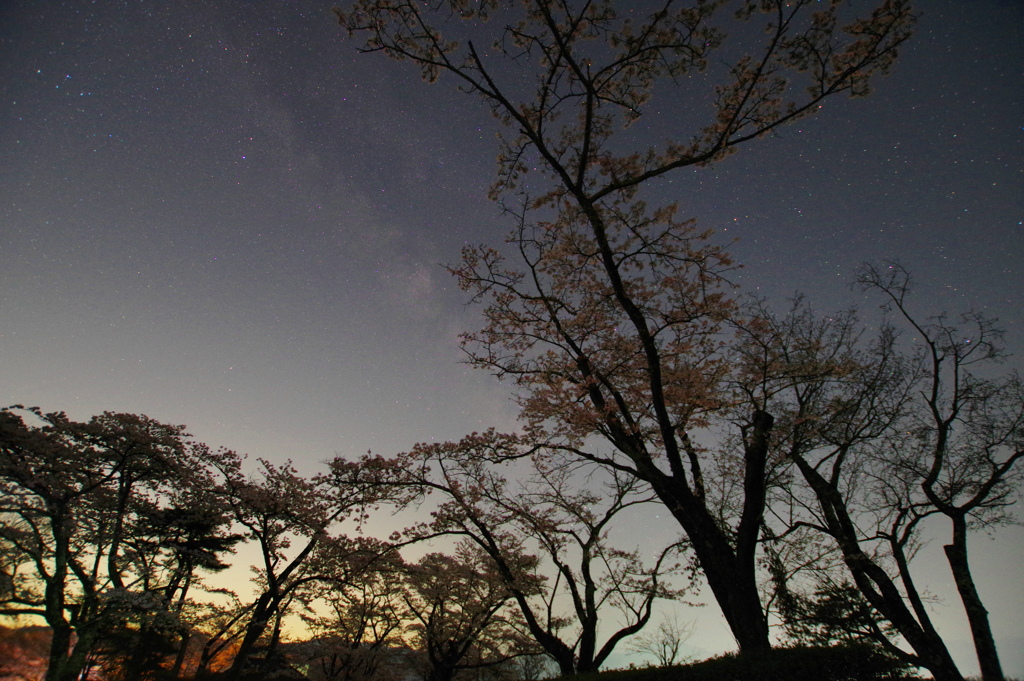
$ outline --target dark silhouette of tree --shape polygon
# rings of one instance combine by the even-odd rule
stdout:
[[[405,530],[406,542],[447,535],[467,538],[489,557],[524,618],[526,628],[546,654],[557,663],[563,676],[598,670],[618,644],[639,632],[649,622],[655,600],[678,598],[685,592],[670,583],[685,567],[675,561],[683,546],[678,542],[656,550],[646,563],[639,551],[615,547],[608,534],[616,519],[628,509],[653,501],[650,491],[635,477],[610,473],[585,462],[559,462],[560,455],[543,456],[520,437],[489,432],[468,436],[459,442],[423,445],[393,459],[366,457],[361,464],[362,484],[406,487],[442,495],[431,521]],[[500,470],[500,462],[512,460],[527,469],[518,471],[519,484],[510,484]]]
[[[862,267],[858,281],[863,288],[880,292],[899,318],[914,334],[920,348],[920,375],[905,415],[878,445],[875,455],[884,472],[878,479],[881,500],[889,512],[893,535],[910,529],[925,517],[942,515],[950,522],[951,538],[943,548],[972,632],[983,681],[1003,681],[1003,674],[989,619],[970,569],[967,537],[970,530],[991,527],[1014,520],[1008,510],[1019,500],[1024,454],[1024,382],[1016,372],[997,374],[995,367],[1004,356],[1003,335],[995,320],[971,311],[955,322],[944,314],[923,320],[910,309],[907,299],[913,288],[909,273],[898,263]]]
[[[405,590],[404,565],[397,553],[393,552],[363,569],[351,570],[351,561],[344,560],[335,579],[307,583],[300,591],[299,598],[306,610],[300,616],[313,636],[302,646],[301,658],[315,671],[307,672],[308,676],[326,681],[398,681],[405,672],[404,661],[394,650],[403,644],[404,624],[402,598]],[[330,570],[325,566],[317,569],[324,574],[329,574]]]
[[[285,609],[303,585],[317,581],[338,579],[339,564],[348,560],[364,565],[367,555],[380,556],[392,550],[373,539],[349,538],[334,531],[347,520],[356,528],[366,517],[367,509],[395,494],[384,486],[371,488],[341,484],[337,473],[353,465],[340,460],[334,461],[332,473],[307,478],[298,474],[289,462],[280,466],[261,459],[259,472],[251,477],[242,471],[240,458],[229,452],[220,452],[216,464],[222,476],[222,492],[238,532],[260,548],[261,564],[256,567],[258,593],[249,614],[245,632],[228,675],[231,680],[242,678],[250,657],[273,622],[265,661],[273,657],[279,639],[281,622]],[[324,564],[331,566],[327,572],[317,569]],[[331,556],[333,560],[324,560],[323,554]]]
[[[891,626],[871,606],[855,586],[847,582],[827,586],[817,590],[810,598],[800,597],[794,600],[783,614],[786,633],[799,643],[818,646],[845,645],[864,643],[876,644],[883,639],[889,640],[894,634]]]
[[[189,597],[198,584],[198,572],[215,573],[231,567],[221,559],[241,541],[241,535],[230,534],[230,518],[226,515],[224,502],[212,493],[212,477],[207,474],[201,487],[194,475],[189,487],[175,490],[166,507],[154,506],[132,527],[130,543],[138,557],[157,556],[157,560],[147,562],[137,578],[136,588],[158,599],[158,606],[145,609],[133,620],[126,620],[114,639],[102,641],[107,656],[118,660],[114,665],[125,679],[143,679],[145,675],[158,669],[169,652],[174,660],[170,674],[175,677],[180,673],[194,630],[187,611],[191,605]],[[152,612],[168,613],[172,617],[152,618]],[[165,651],[155,644],[162,640],[166,642]]]
[[[214,666],[223,666],[224,659],[233,660],[230,656],[234,645],[246,631],[245,624],[254,604],[242,602],[234,592],[226,592],[229,599],[226,604],[212,603],[204,603],[193,615],[193,626],[201,645],[195,667],[195,676],[202,679]]]
[[[609,1],[574,3],[537,0],[506,4],[496,2],[356,0],[335,11],[343,28],[363,40],[361,50],[413,62],[428,80],[450,75],[460,88],[481,98],[504,127],[494,195],[520,222],[509,239],[514,265],[489,248],[468,248],[453,273],[484,307],[484,329],[465,335],[471,362],[515,383],[524,421],[536,438],[634,476],[648,483],[685,531],[741,650],[769,648],[768,628],[757,587],[755,555],[766,493],[764,475],[773,416],[759,404],[749,404],[743,431],[742,510],[724,526],[708,498],[702,447],[693,440],[731,396],[723,382],[728,366],[719,343],[722,325],[734,308],[722,278],[730,263],[722,251],[707,245],[691,223],[675,219],[676,206],[648,207],[643,194],[650,182],[682,168],[716,163],[748,142],[819,110],[825,99],[841,93],[866,95],[872,78],[889,70],[913,20],[906,1],[885,0],[864,17],[842,19],[843,4],[780,0],[742,2],[728,18],[724,3],[706,1],[619,6]],[[667,142],[649,146],[633,123],[656,115],[652,102],[676,86],[691,88],[685,95],[672,92],[671,114],[655,121]],[[607,457],[581,445],[596,434],[612,445],[618,455]],[[748,43],[731,46],[721,25],[730,21]],[[700,91],[706,80],[718,81],[709,91]],[[497,32],[478,40],[492,26]]]
[[[652,656],[659,667],[668,667],[682,662],[681,656],[682,646],[692,634],[696,624],[692,622],[687,625],[682,625],[676,616],[662,620],[655,630],[639,634],[630,645],[630,649],[635,652]]]
[[[805,484],[778,488],[791,496],[777,506],[772,519],[789,524],[783,533],[772,536],[793,543],[798,533],[809,529],[831,537],[862,598],[845,600],[850,630],[871,633],[866,618],[876,612],[889,621],[873,627],[873,638],[891,653],[930,671],[938,680],[960,681],[961,675],[933,623],[910,567],[925,527],[945,515],[953,526],[952,542],[944,547],[974,635],[979,660],[987,659],[987,678],[1002,679],[992,635],[966,560],[967,527],[991,526],[1007,520],[1007,507],[1018,499],[1021,477],[1015,465],[1024,454],[1024,391],[1016,374],[982,376],[999,356],[999,337],[990,321],[971,313],[958,328],[943,315],[920,324],[906,307],[909,281],[903,269],[896,265],[864,268],[859,278],[864,287],[882,291],[914,333],[905,340],[890,323],[883,323],[877,337],[863,342],[855,315],[849,314],[820,319],[799,302],[786,316],[775,316],[765,310],[746,328],[740,356],[749,377],[748,388],[776,394],[778,419],[771,457],[782,466],[791,461]],[[889,625],[914,652],[903,652],[886,636]],[[840,606],[840,591],[822,594]]]
[[[107,413],[82,423],[69,420],[64,414],[14,407],[0,410],[0,530],[5,548],[17,556],[16,565],[22,569],[13,578],[0,613],[41,616],[53,631],[46,681],[76,680],[92,655],[101,653],[104,640],[124,632],[126,624],[136,630],[174,629],[175,614],[168,598],[193,579],[196,570],[220,564],[216,553],[228,550],[232,540],[208,544],[205,563],[187,559],[160,541],[149,541],[141,529],[168,510],[158,500],[180,498],[182,488],[202,488],[205,448],[189,442],[183,426],[166,425],[140,415]],[[168,583],[156,581],[167,569],[173,575]]]
[[[788,487],[794,498],[793,508],[803,510],[790,518],[795,528],[809,527],[832,537],[856,585],[870,605],[892,623],[914,651],[911,656],[890,642],[888,650],[928,669],[940,681],[962,678],[917,595],[907,570],[896,577],[886,568],[884,554],[874,551],[879,530],[869,510],[871,500],[846,488],[867,469],[866,451],[896,423],[905,408],[916,375],[911,362],[896,350],[896,335],[886,326],[876,340],[860,345],[856,317],[849,313],[820,319],[799,300],[786,315],[775,316],[762,307],[754,322],[747,326],[739,357],[749,378],[746,389],[772,395],[781,417],[775,434],[773,459],[794,464],[805,486]],[[908,607],[899,582],[910,582],[907,591],[914,607]],[[869,523],[865,530],[857,524],[862,519]],[[800,495],[809,490],[809,500]]]
[[[412,637],[416,649],[422,656],[424,681],[453,681],[461,672],[499,667],[518,657],[535,651],[536,645],[525,631],[522,622],[516,621],[512,595],[503,578],[487,555],[473,543],[458,544],[450,554],[431,553],[406,568],[406,588],[403,599],[408,622],[407,631]]]

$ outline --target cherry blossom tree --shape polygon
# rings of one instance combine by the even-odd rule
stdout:
[[[381,560],[357,570],[351,570],[351,561],[345,560],[341,566],[343,574],[334,579],[307,583],[301,590],[300,598],[305,610],[300,616],[313,636],[301,648],[301,659],[312,669],[306,675],[324,681],[398,681],[405,671],[394,650],[402,644],[405,625],[402,600],[405,590],[404,565],[396,552],[391,552]],[[327,573],[326,565],[321,571]]]
[[[892,324],[884,321],[877,337],[864,341],[852,314],[820,319],[799,303],[784,317],[764,312],[748,328],[738,357],[746,370],[748,390],[775,394],[777,421],[772,456],[781,466],[791,461],[805,486],[784,486],[769,520],[787,529],[773,537],[791,542],[799,531],[812,530],[830,537],[861,596],[851,598],[840,582],[825,585],[821,593],[858,616],[846,618],[846,624],[884,645],[890,653],[930,671],[936,679],[958,681],[963,678],[930,617],[924,595],[915,582],[911,564],[926,529],[944,515],[952,524],[952,539],[944,548],[973,635],[985,678],[1002,679],[994,639],[967,562],[967,530],[994,526],[1009,519],[1008,509],[1019,497],[1021,475],[1016,463],[1024,456],[1024,395],[1018,375],[992,372],[1000,354],[1000,335],[989,319],[970,313],[956,326],[943,314],[922,324],[908,309],[909,278],[901,266],[864,267],[859,282],[867,289],[880,291],[913,334],[904,340]],[[888,634],[898,634],[913,652],[901,650]],[[871,623],[871,613],[878,613],[889,622]]]
[[[209,539],[202,561],[184,559],[163,540],[171,540],[166,532],[157,540],[139,529],[172,510],[167,502],[191,485],[201,486],[203,447],[190,442],[183,426],[166,425],[140,415],[105,413],[86,422],[73,422],[64,414],[16,407],[0,410],[0,534],[6,547],[14,553],[19,572],[11,574],[12,583],[1,611],[5,614],[42,616],[53,632],[46,681],[72,681],[106,639],[137,617],[133,627],[173,627],[176,615],[169,602],[195,575],[196,570],[220,566],[218,555],[230,548],[230,540]]]
[[[5,558],[0,580],[0,614],[43,617],[53,632],[47,681],[72,681],[90,664],[106,664],[109,673],[135,679],[146,678],[173,653],[175,674],[183,668],[190,638],[196,633],[208,636],[199,666],[205,667],[237,638],[241,639],[230,673],[237,677],[271,622],[271,652],[280,635],[281,618],[297,588],[313,580],[339,580],[339,565],[345,564],[350,573],[391,549],[377,539],[330,534],[345,519],[359,527],[369,507],[387,490],[338,486],[332,476],[303,477],[289,464],[277,466],[265,461],[255,476],[243,473],[241,457],[228,450],[215,451],[190,440],[183,426],[170,426],[139,415],[106,413],[81,424],[61,414],[17,407],[0,410],[0,546]],[[259,592],[251,606],[223,614],[224,626],[208,628],[203,606],[193,603],[191,595],[204,591],[200,574],[225,569],[223,557],[242,539],[257,543],[263,563],[254,567]],[[339,462],[334,467],[335,474],[346,466]]]
[[[970,530],[991,528],[1014,520],[1009,509],[1020,499],[1024,450],[1024,381],[1017,372],[999,373],[996,367],[1004,355],[1003,333],[995,320],[971,311],[955,322],[944,314],[923,320],[911,308],[907,299],[913,288],[910,274],[898,263],[862,267],[858,280],[865,289],[880,292],[920,344],[921,374],[905,417],[880,443],[874,454],[883,472],[877,479],[878,491],[895,527],[909,528],[928,516],[944,516],[950,527],[950,540],[943,549],[972,633],[983,681],[1000,681],[1004,678],[990,623],[970,568],[967,540]]]
[[[449,553],[430,553],[406,568],[405,614],[410,622],[407,628],[422,659],[424,681],[451,681],[464,671],[490,669],[501,666],[525,654],[535,654],[537,646],[516,616],[511,593],[502,576],[487,554],[471,542],[461,542]]]
[[[260,459],[260,469],[254,476],[243,473],[240,457],[221,451],[216,459],[216,464],[223,477],[222,488],[231,515],[240,533],[259,547],[262,564],[255,566],[257,592],[240,646],[228,675],[231,680],[241,678],[251,655],[273,621],[267,657],[272,657],[279,637],[284,608],[297,595],[296,590],[311,582],[337,580],[340,563],[350,560],[352,565],[365,563],[367,556],[381,556],[392,549],[373,539],[350,538],[335,531],[347,520],[356,530],[367,517],[368,509],[392,493],[386,488],[339,484],[342,472],[354,465],[339,459],[332,462],[332,473],[306,477],[299,474],[289,462],[280,466]],[[331,566],[328,571],[317,569],[325,565]]]
[[[488,247],[468,247],[452,272],[484,307],[484,327],[464,336],[470,362],[515,383],[523,420],[534,437],[648,483],[687,534],[709,584],[742,650],[769,648],[768,628],[757,586],[756,549],[766,495],[764,475],[773,416],[760,405],[747,403],[746,421],[740,425],[743,457],[740,511],[725,524],[707,499],[712,464],[703,459],[708,447],[695,441],[733,397],[721,331],[735,308],[725,279],[730,259],[688,220],[676,218],[676,204],[648,206],[652,182],[682,168],[717,163],[742,145],[819,110],[827,98],[840,94],[865,95],[873,78],[889,70],[913,20],[907,1],[885,0],[863,17],[846,17],[844,3],[778,0],[746,1],[726,18],[725,3],[706,1],[618,6],[610,0],[578,3],[531,0],[506,4],[497,2],[356,0],[335,11],[343,28],[363,40],[361,50],[413,62],[431,82],[443,74],[483,100],[504,127],[493,195],[517,219],[506,256]],[[658,125],[666,142],[650,145],[637,122]],[[614,456],[583,446],[598,435],[614,448]],[[732,46],[723,25],[731,21],[746,43]],[[658,118],[658,105],[670,113]]]
[[[737,356],[745,374],[744,390],[772,397],[780,417],[773,442],[773,459],[781,463],[792,462],[804,484],[781,490],[792,495],[790,503],[771,504],[773,518],[789,528],[773,537],[790,538],[791,531],[809,528],[831,537],[855,583],[871,607],[888,619],[914,652],[908,654],[885,636],[877,638],[892,654],[929,669],[938,680],[961,678],[945,644],[934,628],[907,569],[888,569],[907,564],[898,558],[914,535],[910,526],[890,543],[880,536],[886,526],[875,523],[869,498],[853,492],[870,468],[867,452],[901,418],[917,375],[911,362],[897,350],[894,331],[885,326],[878,338],[861,345],[856,316],[849,314],[820,318],[799,300],[787,314],[776,316],[763,309],[755,322],[744,327],[745,337],[738,347]],[[888,549],[896,548],[896,566],[887,565]]]
[[[139,586],[142,591],[159,595],[163,610],[173,614],[173,628],[179,639],[170,674],[177,677],[184,664],[191,640],[196,633],[194,619],[191,615],[196,608],[192,596],[198,589],[208,597],[212,594],[200,578],[199,571],[216,574],[231,566],[222,559],[243,539],[240,535],[230,533],[230,521],[223,501],[212,491],[212,476],[205,475],[204,485],[197,484],[195,475],[188,487],[175,490],[167,505],[145,514],[132,532],[132,543],[137,546],[136,555],[144,556],[155,552],[159,559],[148,563],[141,573]],[[145,660],[157,653],[152,645],[156,632],[142,625],[133,632],[134,645],[131,656],[121,664],[127,678],[141,678]]]
[[[647,546],[647,553],[616,547],[609,534],[616,520],[629,509],[652,502],[652,494],[636,478],[609,473],[580,462],[560,462],[558,453],[544,455],[522,437],[489,431],[449,443],[419,445],[411,452],[392,459],[368,457],[363,462],[364,484],[403,486],[442,495],[431,520],[405,530],[405,541],[417,541],[439,536],[452,536],[468,538],[488,556],[520,610],[528,631],[565,676],[599,669],[618,644],[641,630],[650,619],[656,599],[676,599],[685,592],[671,583],[687,567],[676,562],[682,545],[675,543],[656,549]],[[528,468],[516,471],[520,483],[512,485],[500,471],[503,461]]]
[[[242,459],[230,452],[220,452],[217,465],[223,476],[223,493],[229,504],[229,511],[240,532],[259,546],[262,565],[253,566],[258,592],[251,609],[245,632],[229,673],[229,678],[240,678],[257,643],[293,591],[300,583],[303,564],[327,535],[328,528],[350,510],[338,502],[337,495],[321,479],[309,480],[298,474],[290,462],[280,466],[261,459],[259,472],[254,476],[247,476],[242,470]]]

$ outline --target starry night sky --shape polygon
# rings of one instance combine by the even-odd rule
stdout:
[[[506,387],[460,364],[456,333],[476,324],[476,313],[439,264],[454,262],[465,242],[499,243],[512,226],[484,196],[494,176],[496,122],[476,100],[456,92],[449,81],[425,86],[415,68],[357,52],[334,22],[329,2],[81,2],[3,0],[0,17],[0,402],[35,405],[83,419],[105,410],[139,412],[169,423],[186,423],[199,440],[279,461],[289,457],[310,473],[334,454],[395,453],[419,441],[446,440],[491,426],[515,427]],[[919,27],[894,69],[867,99],[829,101],[822,112],[748,146],[717,166],[674,174],[657,188],[703,224],[732,239],[743,288],[779,298],[804,290],[820,311],[877,303],[848,287],[859,262],[899,257],[916,274],[921,311],[981,309],[1000,318],[1018,355],[1024,341],[1024,3],[1016,0],[921,0]],[[998,634],[1020,643],[1022,532],[1007,529],[996,545],[978,539],[980,555],[1000,559],[982,578],[1008,588],[989,600]],[[688,102],[676,95],[649,127],[658,136]],[[1009,672],[1024,675],[1024,658],[1003,647]]]

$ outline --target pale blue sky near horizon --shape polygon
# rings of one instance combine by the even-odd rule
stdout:
[[[419,441],[443,441],[489,427],[516,427],[507,387],[462,364],[456,335],[477,323],[477,314],[443,269],[467,242],[499,243],[511,226],[485,195],[494,175],[496,123],[483,107],[445,82],[426,86],[413,67],[357,52],[335,23],[328,2],[103,2],[6,0],[0,11],[0,401],[65,411],[80,419],[106,410],[136,412],[186,426],[201,441],[277,461],[291,458],[307,472],[333,456],[401,452]],[[778,299],[802,290],[822,312],[859,304],[870,316],[878,302],[848,288],[859,262],[899,257],[918,278],[920,310],[982,309],[1003,320],[1011,352],[1021,355],[1024,331],[1024,2],[921,0],[919,26],[894,69],[866,99],[831,101],[822,112],[744,148],[717,166],[671,175],[658,189],[733,245],[739,285]],[[1010,673],[1023,677],[1024,532],[1015,526],[972,539],[978,572]],[[706,626],[691,645],[711,653],[731,648],[731,642],[713,604],[699,611]],[[937,547],[934,542],[921,564],[939,593],[952,595]],[[940,619],[967,641],[955,601],[948,597]]]

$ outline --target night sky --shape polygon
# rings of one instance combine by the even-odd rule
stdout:
[[[498,244],[512,226],[484,196],[494,176],[496,122],[476,100],[455,91],[450,80],[428,87],[410,65],[358,53],[334,22],[329,2],[79,2],[2,0],[0,15],[0,403],[36,405],[83,419],[105,410],[138,412],[166,422],[183,423],[202,441],[278,461],[291,457],[307,473],[335,454],[396,453],[419,441],[449,440],[486,427],[514,428],[507,387],[460,364],[456,333],[477,323],[477,314],[443,269],[468,241]],[[681,213],[738,241],[731,251],[745,267],[735,278],[747,290],[781,298],[803,290],[820,311],[859,305],[873,313],[877,300],[849,290],[852,271],[861,261],[900,258],[919,281],[920,311],[983,309],[1002,320],[1013,352],[1024,346],[1024,1],[920,1],[920,24],[893,71],[867,99],[829,101],[822,112],[748,146],[715,167],[678,172],[657,189],[680,203]],[[977,538],[978,571],[1010,674],[1024,675],[1020,622],[1024,531],[1008,528],[993,542]],[[660,129],[687,100],[669,101],[650,134],[674,134]],[[949,590],[937,575],[936,592]]]

